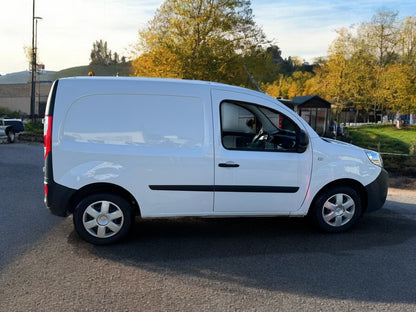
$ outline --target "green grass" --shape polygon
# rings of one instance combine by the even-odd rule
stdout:
[[[386,169],[393,171],[400,171],[403,175],[407,172],[413,172],[416,167],[416,125],[408,126],[398,129],[392,125],[367,125],[359,127],[354,127],[346,128],[344,132],[351,140],[352,144],[377,151],[381,153],[385,164]],[[395,155],[388,155],[391,154],[400,154],[403,156]]]
[[[409,126],[398,129],[392,125],[367,125],[355,128],[346,128],[345,131],[346,135],[351,139],[352,144],[371,149],[384,153],[415,154],[414,150],[416,145],[416,125]]]

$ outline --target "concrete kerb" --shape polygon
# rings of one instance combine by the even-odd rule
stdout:
[[[43,142],[43,134],[32,133],[28,132],[23,132],[19,134],[17,138],[18,141],[38,142],[44,143]]]

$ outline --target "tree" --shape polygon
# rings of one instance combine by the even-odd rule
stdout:
[[[177,78],[183,78],[182,64],[178,57],[174,54],[169,51],[161,49],[154,49],[150,51],[145,53],[144,53],[139,57],[132,61],[132,65],[134,72],[135,76],[154,77]]]
[[[29,65],[30,70],[32,70],[32,62],[33,54],[32,47],[27,45],[26,44],[23,48],[26,59]],[[42,61],[40,59],[39,53],[39,49],[36,49],[36,64],[37,62],[36,70],[39,70],[39,65],[43,64],[42,63]]]
[[[402,60],[402,64],[409,65],[416,69],[416,17],[408,17],[403,21],[400,34],[399,49],[401,54]]]
[[[379,10],[372,18],[371,23],[362,23],[358,29],[359,35],[366,43],[371,50],[372,48],[372,52],[378,59],[378,65],[384,66],[396,60],[398,56],[397,52],[397,48],[399,41],[399,33],[400,29],[397,20],[398,12]]]
[[[313,73],[304,71],[296,71],[290,76],[286,76],[282,74],[278,74],[278,80],[271,83],[266,83],[260,84],[264,92],[274,97],[279,97],[287,99],[292,99],[293,97],[306,95],[313,94],[315,90],[315,86],[312,82]]]
[[[322,64],[316,70],[317,75],[316,76],[317,83],[320,87],[317,91],[318,94],[326,98],[336,105],[341,108],[349,101],[348,94],[348,79],[349,61],[351,58],[353,53],[352,44],[353,46],[351,32],[344,28],[337,31],[338,37],[332,44],[329,49],[330,54],[329,55],[327,61]]]
[[[103,42],[101,38],[98,42],[98,40],[93,43],[93,48],[90,55],[91,65],[107,65],[110,63],[111,57],[111,51],[108,50],[107,45],[107,41]]]
[[[107,66],[111,64],[125,63],[125,57],[121,57],[121,62],[120,59],[120,55],[116,52],[112,53],[112,51],[108,49],[108,46],[107,41],[104,41],[102,39],[95,41],[93,44],[93,49],[91,50],[90,57],[90,61],[91,59],[90,65],[105,65]]]
[[[118,53],[116,52],[114,52],[113,57],[113,61],[115,64],[120,63],[120,58]]]
[[[261,55],[259,48],[267,43],[263,31],[255,24],[249,0],[166,0],[157,11],[154,18],[150,21],[147,27],[139,31],[139,42],[136,48],[138,56],[132,63],[135,75],[141,76],[181,77],[179,78],[210,80],[243,85],[247,83],[247,76],[244,72],[244,56]],[[271,54],[277,52],[272,50]],[[271,62],[271,58],[266,60]]]
[[[246,69],[249,73],[257,82],[261,82],[265,83],[274,81],[279,74],[280,65],[282,61],[280,49],[275,45],[271,45],[266,48],[260,47],[256,47],[249,51],[242,57],[242,61]],[[250,84],[247,79],[247,81],[241,85],[250,86]],[[246,77],[243,72],[241,77]]]
[[[415,58],[414,44],[416,40],[414,18],[408,18],[400,25],[397,20],[397,12],[380,11],[372,18],[371,22],[361,24],[356,28],[338,30],[338,36],[329,49],[329,54],[326,60],[316,67],[315,71],[316,75],[312,80],[312,85],[319,86],[316,93],[326,98],[337,106],[339,110],[352,103],[357,110],[373,111],[374,116],[379,112],[387,113],[399,110],[407,111],[406,107],[413,107],[415,90],[414,86],[415,76],[414,72]]]

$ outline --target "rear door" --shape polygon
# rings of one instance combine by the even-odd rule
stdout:
[[[277,105],[260,97],[253,96],[221,90],[213,90],[212,98],[213,102],[215,158],[215,184],[214,207],[215,212],[219,214],[242,214],[263,215],[267,214],[286,215],[299,209],[307,193],[312,165],[312,154],[310,146],[302,153],[296,153],[297,134],[300,128],[298,124],[279,110]]]

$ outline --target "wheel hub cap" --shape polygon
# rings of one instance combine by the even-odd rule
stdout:
[[[109,221],[107,217],[108,216],[102,215],[100,215],[97,219],[97,223],[102,226],[103,226],[107,225]]]
[[[95,237],[102,238],[107,238],[116,235],[122,228],[124,222],[124,218],[123,211],[115,203],[103,200],[104,201],[98,201],[93,203],[87,207],[83,215],[83,224],[86,231],[90,234]]]
[[[355,211],[355,203],[351,196],[347,194],[339,193],[332,196],[325,202],[322,208],[322,216],[324,221],[329,225],[335,227],[339,227],[345,225],[353,219]]]
[[[339,216],[343,215],[345,211],[342,207],[338,207],[335,212],[336,215]]]

